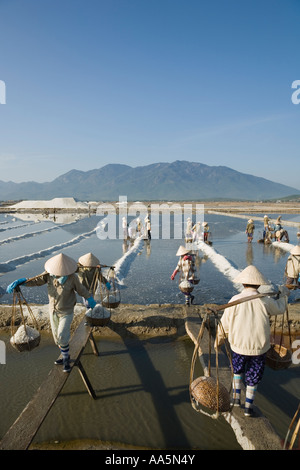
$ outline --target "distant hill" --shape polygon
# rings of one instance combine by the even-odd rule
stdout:
[[[18,183],[0,181],[0,199],[4,200],[37,199],[37,200],[64,197],[73,197],[82,201],[90,200],[105,201],[118,200],[120,195],[127,196],[128,201],[139,200],[168,200],[172,201],[189,200],[227,199],[242,200],[262,200],[286,197],[290,195],[300,195],[300,190],[262,178],[239,172],[225,166],[209,166],[205,164],[185,161],[176,161],[172,163],[158,163],[136,167],[120,164],[109,164],[101,168],[87,171],[72,170],[47,183],[28,182]]]

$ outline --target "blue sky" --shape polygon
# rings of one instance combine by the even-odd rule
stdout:
[[[47,182],[72,169],[87,171],[111,163],[123,163],[134,167],[151,163],[184,160],[219,166],[224,165],[241,172],[259,176],[300,189],[299,139],[300,105],[292,103],[292,83],[300,78],[299,46],[300,42],[300,0],[0,0],[0,79],[5,85],[5,104],[0,103],[0,180]]]

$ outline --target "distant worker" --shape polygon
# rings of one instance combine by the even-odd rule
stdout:
[[[285,269],[286,283],[288,285],[294,285],[298,287],[300,287],[300,278],[299,280],[300,272],[300,246],[298,245],[297,245],[291,249],[290,254],[287,261]]]
[[[189,216],[187,219],[186,232],[186,238],[188,239],[192,239],[192,220]]]
[[[264,226],[263,237],[264,241],[268,236],[269,231],[270,233],[270,226],[269,224],[270,220],[267,214],[266,216],[265,214],[264,219]]]
[[[255,226],[252,219],[249,219],[247,224],[245,233],[246,233],[248,241],[248,243],[251,243],[253,239],[254,234]]]
[[[141,236],[142,226],[141,219],[138,217],[136,220],[136,229],[138,237]]]
[[[285,242],[289,243],[289,236],[287,230],[286,230],[282,227],[281,229],[276,231],[275,233],[276,241]]]
[[[241,387],[244,380],[246,388],[246,395],[244,412],[245,416],[253,416],[253,407],[254,399],[258,384],[262,379],[264,371],[266,354],[270,347],[270,325],[269,316],[283,314],[286,310],[289,291],[285,286],[279,286],[279,298],[276,300],[269,296],[248,300],[233,306],[225,308],[221,320],[222,327],[218,326],[215,344],[216,349],[225,341],[224,334],[228,339],[232,352],[232,360],[234,376],[233,379],[233,404],[236,406],[241,406]],[[241,272],[233,281],[242,284],[244,287],[243,291],[230,299],[229,303],[240,300],[241,301],[255,295],[259,294],[258,288],[262,285],[270,284],[255,266],[250,265]]]
[[[125,216],[123,216],[122,218],[122,222],[123,238],[125,240],[127,240],[128,235],[127,224],[127,220]]]
[[[24,285],[29,287],[34,286],[40,286],[47,284],[48,289],[50,322],[53,336],[55,342],[59,347],[62,357],[56,360],[55,364],[64,364],[64,372],[70,372],[71,369],[69,352],[70,330],[74,314],[74,309],[76,302],[76,292],[87,300],[89,308],[94,308],[96,303],[89,290],[81,284],[78,277],[75,273],[77,269],[77,262],[68,256],[63,254],[58,254],[48,260],[45,264],[45,272],[31,279],[22,278],[15,281],[7,287],[7,292],[12,293],[17,286]]]
[[[145,218],[146,235],[147,235],[148,240],[151,240],[151,224],[149,215],[148,214]]]
[[[95,255],[91,253],[87,253],[78,259],[78,266],[77,273],[80,280],[83,286],[91,292],[94,297],[98,286],[100,282],[109,290],[111,286],[108,280],[104,276],[101,271],[100,261]]]
[[[203,230],[204,242],[208,242],[210,231],[209,226],[207,222],[203,222]]]
[[[171,280],[174,280],[177,273],[179,272],[181,273],[180,280],[180,285],[182,281],[193,284],[192,283],[194,279],[196,270],[194,257],[189,249],[185,248],[184,246],[180,246],[175,256],[179,256],[179,260],[176,268],[171,276]],[[186,291],[181,290],[185,296],[186,305],[193,304],[194,297],[188,287]]]
[[[277,217],[275,224],[275,229],[274,227],[275,232],[280,230],[282,229],[281,218],[282,216],[281,215]]]

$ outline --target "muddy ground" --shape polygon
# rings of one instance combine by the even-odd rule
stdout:
[[[207,307],[212,308],[216,307],[216,304],[194,305],[187,307],[177,304],[161,304],[143,305],[121,304],[117,309],[111,309],[111,317],[106,327],[94,327],[94,334],[108,337],[143,336],[172,336],[177,337],[186,335],[185,326],[185,320],[186,316],[201,317],[207,312]],[[30,305],[33,313],[39,325],[41,331],[50,331],[50,325],[47,305]],[[300,302],[288,305],[289,326],[292,332],[300,332]],[[12,318],[12,305],[0,305],[0,329],[9,332]],[[72,325],[72,330],[74,331],[84,316],[86,309],[82,304],[77,304]],[[15,320],[15,325],[20,324],[21,318],[19,314]],[[276,321],[276,325],[280,327],[282,315]],[[286,321],[284,327],[286,333],[288,330],[288,325]],[[24,312],[26,315],[27,310],[24,306]],[[273,326],[273,320],[271,317],[271,326]],[[214,317],[211,313],[212,323]]]

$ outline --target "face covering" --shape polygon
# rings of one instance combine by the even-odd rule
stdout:
[[[61,285],[63,285],[66,281],[68,277],[69,276],[64,276],[60,277],[54,276]]]

